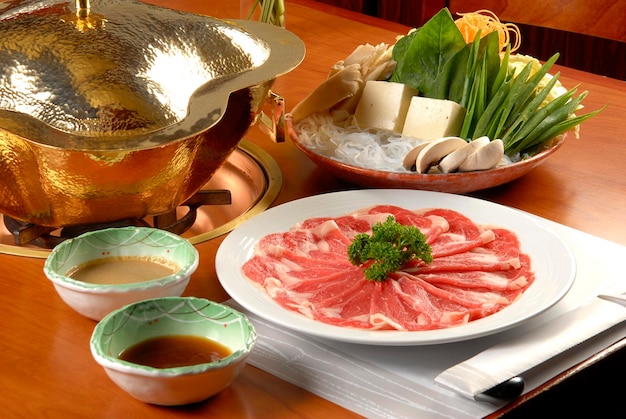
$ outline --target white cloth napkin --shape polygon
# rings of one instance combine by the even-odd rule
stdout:
[[[480,394],[493,387],[523,373],[586,340],[626,320],[626,307],[614,302],[597,298],[589,302],[527,332],[519,334],[510,339],[495,345],[469,359],[446,370],[435,378],[435,382],[471,399],[480,398]]]
[[[486,416],[507,403],[492,404],[473,400],[474,393],[522,372],[529,391],[626,335],[626,323],[610,327],[624,317],[626,309],[618,304],[606,301],[595,304],[596,296],[603,293],[615,294],[626,291],[626,278],[623,274],[622,260],[626,260],[626,247],[605,240],[544,219],[571,247],[577,260],[577,276],[573,286],[564,299],[552,308],[514,329],[477,339],[449,344],[411,347],[389,347],[351,344],[314,338],[305,333],[289,330],[260,318],[232,303],[250,316],[259,336],[256,346],[249,358],[251,364],[270,373],[368,418],[473,418]],[[468,384],[463,384],[461,370],[468,364],[486,384],[476,384],[474,374],[470,374]],[[556,346],[561,340],[553,337],[555,331],[575,337],[574,341]],[[589,336],[583,336],[577,329],[584,323],[596,336],[584,342]],[[446,379],[454,385],[438,385],[435,381],[439,374],[449,377],[453,372],[455,377]],[[573,312],[567,323],[576,325],[573,329],[562,327],[560,316]],[[594,318],[600,318],[597,324],[593,319],[585,321],[588,311],[594,311]],[[551,348],[547,353],[541,348]],[[530,353],[537,354],[531,360]]]

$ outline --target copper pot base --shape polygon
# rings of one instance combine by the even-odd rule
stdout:
[[[231,192],[231,204],[204,205],[197,208],[195,220],[189,229],[181,234],[193,244],[201,243],[227,233],[231,231],[246,220],[268,208],[277,197],[282,186],[282,173],[273,158],[262,149],[255,145],[243,140],[222,166],[200,191],[227,190]],[[0,253],[27,257],[46,258],[50,251],[34,244],[16,245],[13,233],[5,227],[4,216],[0,214]],[[176,211],[179,217],[184,217],[189,208],[182,206]],[[153,220],[145,220],[150,225]]]

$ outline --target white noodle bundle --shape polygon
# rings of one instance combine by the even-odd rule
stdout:
[[[394,172],[410,172],[402,166],[402,159],[410,150],[423,141],[412,137],[404,137],[398,134],[386,131],[363,130],[354,124],[352,116],[342,112],[331,113],[319,113],[310,115],[298,122],[295,126],[299,142],[313,152],[349,165],[375,170]]]

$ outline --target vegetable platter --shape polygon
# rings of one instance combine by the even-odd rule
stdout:
[[[398,37],[394,45],[360,45],[346,58],[337,62],[330,70],[327,79],[292,109],[287,120],[290,135],[295,145],[317,165],[336,176],[362,186],[418,189],[456,193],[465,193],[501,185],[523,176],[559,149],[567,137],[579,138],[580,124],[603,109],[581,113],[587,92],[577,93],[577,88],[566,89],[559,81],[559,73],[549,72],[558,58],[558,52],[544,63],[533,57],[515,53],[522,41],[516,25],[501,23],[496,15],[486,10],[462,14],[455,20],[446,7],[422,26]]]

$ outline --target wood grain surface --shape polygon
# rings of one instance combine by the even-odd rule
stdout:
[[[185,407],[167,408],[145,404],[131,398],[111,381],[89,353],[89,340],[95,323],[75,313],[62,302],[42,272],[43,259],[3,255],[0,259],[0,372],[1,405],[6,417],[148,417],[283,418],[358,417],[351,412],[251,366],[228,388],[208,401]],[[568,139],[563,147],[542,165],[516,182],[472,195],[524,210],[626,246],[626,143],[624,136],[626,125],[626,83],[561,67],[563,84],[590,91],[585,103],[588,110],[598,109],[608,103],[606,110],[582,126],[580,139]],[[364,43],[394,42],[396,36],[406,32],[408,28],[398,24],[369,17],[308,0],[287,1],[287,28],[303,39],[307,47],[306,57],[299,68],[277,80],[274,90],[285,97],[288,109],[301,100],[325,78],[331,65],[348,55],[358,45]],[[274,205],[323,192],[357,188],[320,170],[289,142],[274,144],[258,130],[253,128],[248,135],[249,140],[265,149],[280,165],[284,178],[283,188]],[[217,280],[214,263],[216,251],[223,237],[196,245],[201,255],[199,266],[184,294],[222,301],[228,298]],[[150,0],[154,3],[178,9],[225,18],[239,18],[239,1]]]

